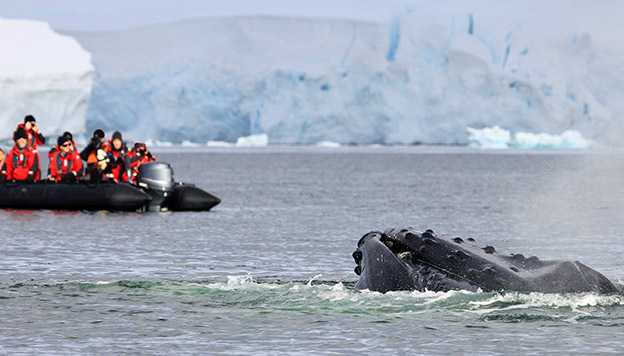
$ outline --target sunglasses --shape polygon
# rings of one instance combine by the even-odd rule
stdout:
[[[73,145],[70,143],[66,143],[60,146],[63,147],[68,147]]]

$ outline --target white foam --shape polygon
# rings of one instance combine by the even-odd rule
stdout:
[[[478,313],[486,313],[495,310],[525,309],[535,307],[570,308],[575,310],[582,307],[595,306],[613,306],[624,305],[624,297],[621,295],[600,295],[593,293],[558,294],[552,293],[539,293],[535,292],[529,293],[511,292],[507,292],[503,294],[497,293],[491,298],[481,301],[471,301],[469,304],[477,308]],[[512,303],[510,306],[503,308],[496,308],[492,309],[488,308],[490,305],[501,303],[507,304]]]

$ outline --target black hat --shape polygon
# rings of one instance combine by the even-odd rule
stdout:
[[[31,122],[36,122],[35,118],[31,115],[26,115],[24,119],[24,123]]]
[[[112,140],[118,139],[123,141],[122,138],[122,136],[120,132],[119,131],[115,131],[112,136]]]
[[[64,135],[60,136],[59,136],[57,140],[57,143],[59,147],[61,146],[66,142],[71,140],[70,138]]]
[[[13,137],[14,141],[16,141],[21,138],[28,139],[28,134],[26,130],[22,127],[18,127],[14,133]]]
[[[96,129],[93,134],[93,137],[97,137],[100,138],[100,139],[105,137],[105,135],[104,131],[100,129]]]
[[[68,138],[70,139],[68,140],[72,140],[73,139],[73,135],[69,132],[64,132],[62,136],[64,136]]]

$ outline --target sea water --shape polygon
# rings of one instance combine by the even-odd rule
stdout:
[[[621,353],[624,348],[624,297],[619,295],[518,293],[514,292],[392,292],[384,294],[353,289],[357,279],[351,254],[363,233],[395,226],[431,229],[445,236],[474,237],[478,243],[494,245],[499,253],[521,253],[547,259],[576,259],[606,275],[620,287],[624,285],[623,239],[624,221],[624,155],[620,152],[570,151],[486,151],[462,148],[196,148],[176,147],[154,150],[158,159],[172,163],[177,180],[194,183],[224,200],[210,212],[148,213],[74,212],[0,210],[0,354],[22,355],[147,354],[267,355],[272,354],[564,354]]]

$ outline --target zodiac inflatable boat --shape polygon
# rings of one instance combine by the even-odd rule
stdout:
[[[20,182],[8,182],[0,185],[0,208],[25,209],[89,210],[132,211],[208,211],[222,201],[218,198],[192,184],[176,183],[173,178],[173,171],[168,163],[162,162],[151,162],[141,165],[137,185],[126,183],[79,181],[75,183],[62,183],[47,181],[40,181],[32,183]]]

